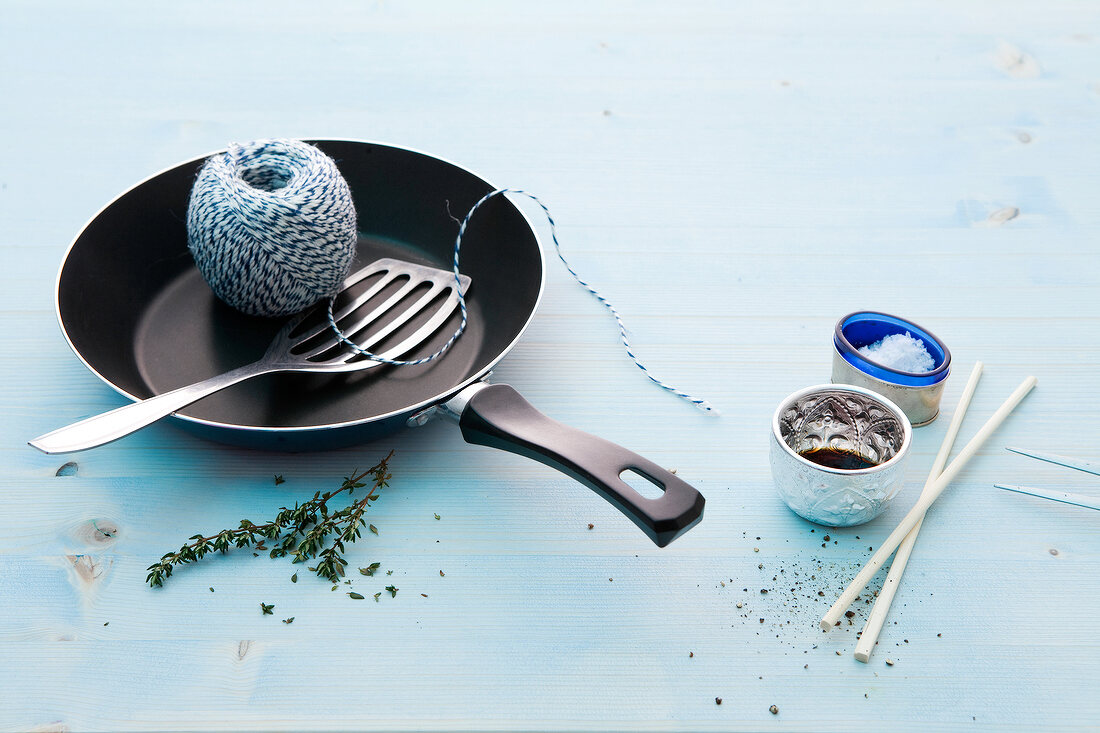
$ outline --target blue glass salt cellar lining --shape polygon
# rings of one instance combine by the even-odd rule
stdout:
[[[939,339],[930,332],[913,323],[889,314],[869,311],[859,311],[843,317],[837,324],[834,335],[834,344],[839,354],[850,364],[863,373],[892,384],[917,387],[931,386],[948,377],[951,358],[949,350]],[[932,371],[924,373],[914,373],[897,370],[876,363],[858,352],[859,348],[870,345],[888,336],[907,332],[923,342],[935,365]]]

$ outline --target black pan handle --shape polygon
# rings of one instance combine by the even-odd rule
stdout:
[[[508,384],[484,385],[470,397],[461,412],[459,422],[465,442],[508,451],[543,463],[583,483],[605,498],[639,526],[657,546],[663,547],[698,523],[702,517],[705,499],[697,490],[674,474],[646,459],[616,444],[562,424],[542,414]],[[619,476],[628,469],[637,472],[663,490],[662,496],[655,499],[644,498]]]

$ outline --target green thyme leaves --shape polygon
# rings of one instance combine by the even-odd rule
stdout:
[[[339,488],[325,493],[315,492],[311,498],[290,508],[283,506],[272,521],[258,524],[243,518],[236,528],[223,530],[213,535],[194,534],[178,551],[166,553],[160,560],[149,567],[146,582],[152,587],[161,587],[176,567],[197,561],[214,552],[225,553],[232,549],[248,547],[266,551],[270,542],[269,556],[273,558],[290,557],[293,564],[316,559],[316,565],[308,568],[319,576],[335,584],[344,576],[347,563],[343,556],[347,545],[360,538],[362,529],[366,524],[365,513],[392,476],[387,468],[392,452],[372,468],[345,478]],[[343,492],[349,495],[370,484],[365,496],[342,508],[333,511],[328,502]],[[370,532],[378,534],[377,527],[368,525]],[[276,476],[276,483],[280,483],[281,476]],[[296,582],[296,572],[291,581]]]

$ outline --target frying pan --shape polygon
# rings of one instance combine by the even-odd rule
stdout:
[[[441,414],[459,423],[465,441],[509,451],[549,465],[592,488],[630,518],[659,546],[664,546],[701,520],[705,499],[681,478],[625,448],[557,422],[541,414],[508,385],[487,383],[486,376],[517,342],[530,323],[544,290],[544,253],[530,222],[513,203],[498,195],[482,205],[463,238],[461,268],[473,280],[467,297],[468,327],[445,357],[414,367],[384,367],[357,374],[319,376],[298,374],[262,376],[208,397],[174,414],[178,424],[208,439],[252,448],[292,450],[328,449],[374,440]],[[57,278],[57,310],[62,331],[76,355],[108,385],[130,400],[144,399],[240,366],[261,355],[283,321],[244,315],[219,301],[199,274],[187,249],[186,212],[192,183],[206,156],[201,156],[160,172],[126,191],[96,214],[70,245]],[[360,225],[356,268],[385,256],[450,270],[456,226],[451,212],[465,212],[494,186],[460,166],[411,149],[365,141],[310,140],[336,161],[353,194]],[[620,477],[630,470],[663,491],[656,499],[645,498]],[[453,321],[409,360],[432,353],[457,327]]]

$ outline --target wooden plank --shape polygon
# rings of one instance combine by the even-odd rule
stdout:
[[[0,89],[7,135],[0,137],[0,318],[9,357],[0,361],[0,496],[0,648],[9,673],[0,687],[0,730],[621,730],[1082,729],[1100,720],[1095,684],[1100,587],[1096,519],[1089,511],[997,491],[993,482],[1028,483],[1083,493],[1098,491],[1088,477],[1004,453],[1007,444],[1095,458],[1095,385],[1100,356],[1100,193],[1094,172],[1100,111],[1099,8],[1081,3],[841,3],[515,4],[265,3],[97,6],[12,0],[0,25]],[[590,491],[540,465],[464,443],[452,424],[434,423],[366,446],[306,454],[252,452],[203,442],[167,423],[80,456],[42,456],[24,445],[34,435],[123,403],[67,350],[53,316],[53,279],[67,243],[104,203],[153,172],[237,140],[280,135],[379,139],[427,150],[540,196],[554,212],[566,256],[623,311],[637,352],[661,377],[716,403],[723,415],[712,419],[651,386],[621,352],[613,322],[549,255],[544,305],[527,335],[495,372],[553,417],[638,450],[695,484],[708,498],[705,521],[663,551]],[[968,437],[1027,373],[1040,385],[931,511],[870,666],[849,655],[869,604],[828,635],[815,629],[821,613],[914,501],[947,423],[916,430],[908,484],[882,516],[861,528],[814,528],[786,509],[773,491],[766,451],[769,420],[783,395],[829,378],[831,328],[843,313],[868,307],[910,316],[950,345],[960,375],[978,358],[988,367],[960,438]],[[377,528],[347,553],[353,568],[381,561],[383,574],[332,587],[286,562],[238,551],[179,571],[162,590],[144,586],[146,566],[193,534],[263,518],[393,450],[395,479],[369,514]],[[943,401],[953,405],[963,381],[953,377]]]

